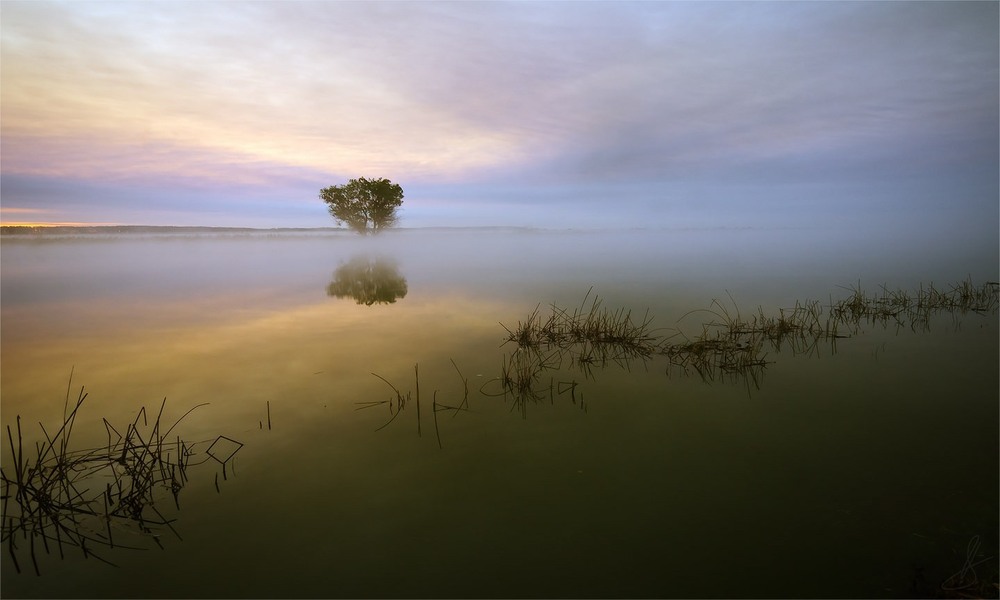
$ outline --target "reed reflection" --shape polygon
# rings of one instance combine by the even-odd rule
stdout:
[[[333,280],[327,285],[327,295],[338,298],[352,298],[359,304],[370,306],[377,304],[390,304],[406,296],[408,290],[406,280],[401,274],[395,261],[389,258],[358,255],[353,257],[346,263],[336,269]]]

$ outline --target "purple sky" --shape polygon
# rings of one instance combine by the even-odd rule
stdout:
[[[333,226],[318,189],[356,177],[388,177],[405,188],[401,225],[518,225],[542,227],[795,225],[869,220],[918,227],[977,227],[988,234],[997,230],[1000,151],[1000,14],[997,2],[644,2],[448,2],[5,2],[0,7],[2,39],[2,182],[0,212],[3,222],[70,222],[275,227]]]

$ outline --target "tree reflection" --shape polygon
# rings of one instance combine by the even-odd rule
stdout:
[[[327,287],[327,295],[339,298],[352,297],[357,303],[366,305],[394,303],[397,299],[405,297],[408,291],[406,280],[399,272],[397,264],[392,259],[362,255],[354,257],[336,269],[333,279]]]

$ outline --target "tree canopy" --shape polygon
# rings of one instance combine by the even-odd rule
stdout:
[[[365,235],[377,233],[383,229],[393,226],[397,221],[396,209],[402,204],[403,192],[402,187],[385,178],[375,179],[362,178],[352,179],[346,184],[321,189],[319,197],[328,204],[329,211],[338,224],[345,224],[355,231]]]

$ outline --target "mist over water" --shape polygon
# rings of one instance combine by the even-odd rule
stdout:
[[[44,557],[42,577],[14,571],[6,548],[2,565],[4,596],[133,596],[150,579],[165,596],[267,597],[462,596],[910,596],[936,588],[963,565],[955,558],[977,534],[987,555],[996,554],[998,465],[997,314],[940,315],[925,328],[862,323],[855,335],[802,352],[772,348],[758,379],[701,376],[669,369],[663,357],[594,365],[588,372],[565,362],[538,375],[539,401],[519,405],[501,391],[500,376],[515,354],[506,332],[533,313],[590,306],[594,300],[639,322],[648,314],[655,335],[694,338],[721,310],[774,313],[810,299],[828,303],[851,295],[851,286],[874,292],[997,280],[998,258],[991,240],[942,232],[819,227],[600,230],[478,229],[399,229],[369,239],[334,231],[278,231],[4,235],[0,255],[3,425],[21,416],[27,446],[43,437],[30,423],[59,421],[70,375],[90,393],[73,434],[80,446],[107,444],[103,421],[130,423],[142,406],[155,413],[164,397],[170,422],[200,403],[175,431],[193,441],[224,435],[244,444],[223,478],[218,463],[190,469],[173,525],[181,533],[150,553],[105,548],[119,570],[72,555]],[[420,392],[420,419],[414,399],[390,422],[394,387],[403,394]],[[432,410],[460,405],[466,379],[468,411]]]

